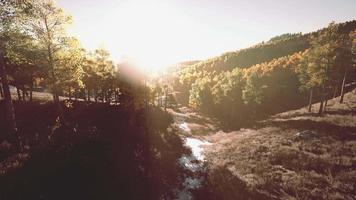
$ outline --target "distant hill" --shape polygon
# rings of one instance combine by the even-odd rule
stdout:
[[[307,35],[294,35],[288,39],[282,40],[272,41],[265,43],[263,42],[252,47],[232,52],[228,52],[216,57],[200,62],[195,65],[196,69],[211,71],[223,71],[230,70],[237,67],[245,68],[260,63],[269,61],[273,59],[292,54],[296,52],[302,51],[310,47]]]
[[[191,66],[197,70],[218,71],[223,71],[230,70],[237,67],[244,68],[257,64],[270,61],[276,58],[291,55],[298,52],[308,49],[310,46],[309,41],[311,36],[314,35],[323,30],[323,28],[314,32],[306,34],[296,33],[295,34],[291,33],[282,34],[282,35],[271,38],[269,41],[260,43],[251,47],[231,52],[227,52],[219,56],[206,60],[197,63]],[[340,24],[341,26],[340,31],[343,33],[349,32],[356,28],[356,21],[355,20]]]
[[[200,60],[194,60],[190,61],[185,61],[174,64],[168,67],[167,71],[172,72],[179,71],[187,67],[189,67],[198,63],[202,61]]]
[[[177,65],[183,67],[184,66],[188,66],[196,64],[202,61],[200,60],[194,60],[192,61],[186,61],[178,63]]]

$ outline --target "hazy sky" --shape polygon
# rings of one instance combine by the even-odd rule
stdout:
[[[203,59],[218,55],[224,52],[244,48],[283,33],[308,32],[327,26],[331,21],[342,22],[356,19],[356,0],[253,0],[113,0],[57,0],[58,4],[74,17],[74,23],[70,30],[71,33],[78,37],[86,48],[93,49],[100,47],[105,47],[110,51],[115,61],[125,58],[136,59],[139,63],[156,68],[164,65],[176,63],[180,61]]]

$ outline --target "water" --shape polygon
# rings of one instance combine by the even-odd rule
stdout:
[[[194,138],[186,138],[185,141],[185,145],[191,149],[192,151],[193,156],[198,160],[200,161],[204,161],[205,157],[203,153],[204,149],[203,147],[207,145],[211,145],[211,143],[209,142]]]
[[[179,164],[186,169],[190,171],[193,175],[185,177],[185,179],[182,185],[183,189],[179,190],[177,193],[177,199],[180,200],[188,200],[193,199],[193,196],[191,192],[192,190],[197,189],[201,187],[204,180],[204,178],[198,175],[205,171],[203,164],[205,157],[203,153],[204,149],[204,146],[212,144],[209,142],[194,138],[184,138],[184,145],[190,149],[191,149],[192,153],[191,155],[184,154],[178,161]],[[185,127],[184,125],[181,127]],[[188,128],[190,127],[185,126]]]
[[[184,123],[179,124],[179,128],[186,132],[191,132],[191,131],[186,122],[182,122]]]

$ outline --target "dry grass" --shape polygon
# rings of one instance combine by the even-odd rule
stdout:
[[[260,128],[254,129],[244,129],[229,133],[220,132],[205,138],[214,144],[207,149],[207,164],[212,174],[219,169],[224,168],[228,170],[231,176],[244,182],[249,191],[262,194],[268,199],[356,199],[356,120],[355,116],[356,106],[356,90],[345,95],[345,104],[339,104],[337,99],[329,100],[326,115],[318,116],[307,112],[306,108],[282,113],[260,123]],[[234,196],[236,190],[230,190],[232,195],[227,195],[227,199]],[[318,105],[314,105],[312,109],[317,110]]]

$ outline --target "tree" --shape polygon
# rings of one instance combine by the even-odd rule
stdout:
[[[18,88],[17,90],[21,89],[23,94],[21,99],[25,101],[28,87],[30,91],[30,101],[32,101],[32,92],[34,84],[35,79],[42,76],[41,66],[43,61],[43,57],[41,57],[41,53],[38,49],[32,37],[27,33],[19,30],[12,33],[6,53],[6,60],[8,67],[8,73],[11,77],[10,83]],[[21,100],[20,93],[19,95],[19,100]]]
[[[263,94],[263,90],[264,86],[262,84],[261,79],[258,73],[256,72],[252,72],[246,76],[246,82],[245,87],[244,87],[242,96],[245,104],[249,105],[252,109],[253,114],[256,114],[258,106],[261,104],[262,104],[264,98]]]
[[[212,107],[213,103],[213,99],[211,90],[213,85],[214,85],[212,78],[208,76],[196,80],[192,86],[192,88],[190,91],[189,103],[193,108],[200,109],[205,112],[209,110]]]
[[[301,83],[301,85],[299,89],[304,92],[309,91],[308,111],[308,112],[312,112],[311,111],[313,100],[313,93],[314,89],[318,86],[316,82],[315,81],[311,81],[312,79],[312,75],[310,71],[311,66],[310,65],[309,57],[307,56],[309,52],[308,50],[303,53],[297,69],[298,76],[299,80]]]
[[[5,110],[6,114],[7,128],[10,135],[16,133],[17,131],[14,108],[12,101],[9,85],[5,59],[6,51],[9,47],[9,43],[12,33],[17,30],[21,29],[20,25],[20,21],[24,19],[24,17],[30,13],[30,9],[33,2],[24,0],[25,1],[5,0],[0,0],[0,72],[3,90],[4,94]],[[4,136],[7,137],[7,135]]]
[[[59,84],[60,82],[58,78],[59,74],[58,72],[61,50],[65,47],[64,43],[67,39],[65,30],[66,26],[71,23],[71,17],[68,15],[61,9],[55,6],[54,2],[51,0],[40,0],[35,2],[34,9],[34,14],[35,16],[31,22],[29,23],[29,27],[35,38],[41,51],[43,52],[47,62],[45,66],[48,75],[47,79],[50,84],[52,88],[53,97],[55,102],[59,103]]]
[[[85,86],[87,94],[87,99],[90,100],[90,94],[92,90],[94,98],[97,103],[99,95],[102,101],[110,102],[114,95],[115,99],[118,98],[118,94],[119,92],[118,87],[121,83],[119,80],[120,76],[113,63],[110,59],[109,60],[110,55],[108,51],[104,49],[98,49],[93,52],[89,53],[85,53],[83,61],[83,82]]]
[[[326,98],[327,93],[330,89],[337,78],[337,69],[335,65],[336,57],[336,51],[339,45],[338,40],[338,25],[331,23],[326,29],[316,36],[312,38],[311,45],[312,43],[312,48],[304,55],[306,60],[304,63],[305,70],[302,70],[301,81],[304,85],[304,88],[308,88],[312,89],[314,88],[318,89],[320,98],[319,115],[324,111],[324,105]]]
[[[96,75],[98,79],[97,85],[99,85],[102,100],[108,102],[110,101],[109,94],[111,94],[111,90],[113,85],[114,79],[114,67],[113,63],[109,58],[110,55],[108,51],[104,49],[96,49],[94,53],[94,59]]]
[[[163,92],[163,88],[160,86],[161,82],[160,84],[157,80],[157,82],[155,82],[151,85],[150,92],[150,98],[153,102],[154,105],[155,103],[156,99],[158,101],[160,98]],[[159,102],[156,103],[159,105]]]
[[[351,54],[351,58],[350,60],[351,62],[344,63],[344,73],[341,87],[340,98],[340,103],[343,103],[344,95],[345,91],[346,77],[347,79],[348,69],[349,69],[348,65],[352,65],[355,61],[356,53],[356,30],[352,31],[351,31],[349,35],[349,40],[348,38],[343,40],[345,45],[344,44],[345,48],[343,48],[344,52],[350,52]]]
[[[224,123],[230,123],[243,121],[242,117],[246,116],[241,114],[244,113],[245,107],[242,97],[242,92],[245,83],[243,78],[244,72],[242,69],[237,68],[229,72],[225,72],[214,77],[215,84],[212,88],[212,93],[214,105],[214,113],[221,118]]]
[[[58,61],[58,65],[57,69],[58,73],[57,77],[59,84],[56,86],[62,91],[67,90],[70,97],[72,93],[72,88],[83,88],[83,81],[82,83],[83,75],[84,53],[82,48],[80,46],[79,41],[75,38],[66,38],[63,48],[59,51],[58,56],[59,60]]]

